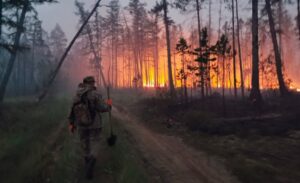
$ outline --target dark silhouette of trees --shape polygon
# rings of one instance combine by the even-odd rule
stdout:
[[[241,91],[242,97],[243,99],[245,95],[244,92],[244,74],[243,67],[242,54],[241,47],[240,30],[240,24],[239,15],[238,6],[238,2],[239,1],[235,0],[236,4],[236,12],[237,34],[238,51],[239,57],[239,63],[240,73],[241,87]]]
[[[185,103],[187,103],[188,99],[187,88],[187,81],[188,73],[186,71],[186,55],[189,54],[190,54],[190,46],[188,46],[187,41],[183,38],[181,37],[176,45],[176,49],[178,53],[179,53],[181,57],[181,61],[182,65],[180,70],[178,74],[179,75],[177,75],[181,82],[181,87],[183,88],[184,98]]]
[[[236,86],[237,82],[236,69],[236,54],[235,39],[236,35],[235,37],[235,15],[234,15],[235,13],[234,0],[232,0],[231,3],[232,19],[232,41],[233,51],[232,49],[233,53],[233,72],[234,82],[233,80],[234,86],[234,97],[237,98],[237,84]]]
[[[6,16],[5,18],[5,22],[9,30],[11,29],[15,29],[15,33],[13,35],[13,40],[11,44],[4,44],[0,44],[10,52],[10,56],[7,67],[6,67],[4,75],[0,85],[0,103],[3,101],[7,86],[9,80],[13,70],[15,63],[18,51],[20,50],[20,39],[22,34],[25,31],[24,26],[26,18],[26,14],[29,12],[34,10],[33,4],[42,4],[46,2],[56,2],[53,0],[39,0],[41,1],[30,0],[18,1],[15,0],[6,2],[5,3],[6,6],[10,6],[11,9],[15,9],[16,11],[11,16],[10,14],[11,17]],[[1,10],[1,23],[3,23],[3,13]],[[2,1],[2,6],[4,5]],[[3,7],[0,9],[3,10]]]
[[[85,33],[87,36],[89,46],[89,50],[91,54],[92,53],[94,57],[93,59],[97,69],[98,67],[99,69],[100,75],[104,85],[106,87],[107,85],[101,65],[101,59],[99,55],[99,50],[96,50],[95,41],[94,42],[95,38],[93,37],[93,33],[91,27],[89,23],[87,23],[85,27]],[[83,23],[87,20],[87,16],[88,14],[84,9],[82,4],[77,1],[76,0],[75,4],[78,9],[80,17],[81,17],[81,22],[83,22]]]
[[[2,14],[3,4],[3,0],[0,0],[0,39],[1,41],[2,31]]]
[[[230,57],[231,46],[230,48],[229,43],[227,36],[225,35],[227,34],[222,34],[217,42],[215,46],[216,54],[222,58],[222,98],[223,114],[225,117],[226,113],[225,96],[225,75],[226,71],[225,64],[226,58]]]
[[[298,29],[299,39],[300,41],[300,0],[297,0],[297,25]]]
[[[23,31],[23,24],[24,26],[25,17],[29,7],[29,1],[25,1],[23,4],[22,11],[21,9],[21,14],[20,18],[17,23],[18,25],[16,34],[14,40],[13,47],[10,51],[11,56],[10,57],[8,65],[5,71],[5,73],[0,86],[0,102],[2,102],[4,98],[6,88],[10,77],[13,69],[17,54],[17,47],[19,46],[20,42],[21,35]]]
[[[40,95],[38,99],[40,101],[45,97],[48,92],[48,91],[50,87],[53,83],[64,61],[66,57],[76,40],[80,35],[87,24],[89,20],[93,14],[95,12],[101,1],[102,0],[98,0],[95,5],[91,12],[89,13],[81,26],[71,41],[66,49],[66,50],[60,59],[58,64],[53,73],[48,81],[46,86],[45,87],[43,91]],[[105,79],[103,73],[104,72],[101,72],[101,74],[103,81],[103,82],[106,87]],[[100,71],[103,71],[101,70],[100,68]]]
[[[142,80],[144,77],[144,73],[143,71],[145,66],[144,62],[146,45],[147,43],[145,33],[146,35],[146,25],[148,21],[147,18],[147,13],[145,9],[145,4],[140,2],[139,0],[131,0],[129,3],[128,8],[129,12],[131,15],[133,20],[132,21],[131,29],[133,33],[132,35],[132,39],[134,44],[132,44],[132,49],[134,61],[134,76],[136,83],[137,81],[136,86],[142,87]]]
[[[118,85],[118,49],[120,37],[120,9],[119,0],[112,0],[114,1],[110,1],[109,7],[107,11],[108,16],[105,19],[105,21],[104,25],[107,29],[107,35],[105,36],[109,36],[110,41],[111,53],[111,60],[109,72],[111,72],[107,74],[110,74],[111,80],[109,81],[111,86],[117,87]]]
[[[269,25],[272,39],[273,47],[275,55],[276,67],[278,81],[279,85],[279,89],[281,94],[281,96],[285,96],[288,94],[288,90],[285,84],[284,78],[283,77],[282,66],[282,62],[279,45],[278,44],[276,35],[274,19],[273,18],[271,6],[270,0],[265,0],[266,4],[266,8],[268,16],[269,21]]]
[[[61,56],[67,45],[67,39],[65,34],[61,28],[59,24],[56,24],[54,28],[50,33],[50,45],[49,45],[53,55],[54,55],[56,60],[58,60]]]
[[[153,10],[153,12],[159,12],[163,11],[163,17],[165,28],[166,37],[167,47],[167,54],[168,72],[169,90],[171,97],[175,97],[175,91],[172,72],[171,54],[170,35],[169,26],[171,23],[172,22],[168,16],[168,2],[165,0],[163,0],[159,3],[157,3]]]
[[[259,53],[258,34],[258,0],[252,0],[252,87],[250,93],[250,100],[254,102],[255,104],[260,105],[262,101],[262,99],[259,86]]]

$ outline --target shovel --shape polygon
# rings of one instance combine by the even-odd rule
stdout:
[[[110,131],[110,136],[111,137],[107,138],[107,142],[109,146],[111,146],[115,145],[117,138],[117,137],[113,132],[113,127],[111,117],[111,110],[109,111],[109,115]],[[108,99],[110,99],[110,95],[109,86],[107,86],[107,95]]]

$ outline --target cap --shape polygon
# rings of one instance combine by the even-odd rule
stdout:
[[[92,76],[88,76],[83,79],[83,83],[88,83],[95,82],[95,78]]]

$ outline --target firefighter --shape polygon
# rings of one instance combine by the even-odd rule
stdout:
[[[83,151],[85,164],[86,168],[86,178],[91,179],[93,175],[92,176],[92,171],[94,166],[96,162],[96,157],[98,149],[100,134],[102,128],[102,124],[101,113],[110,112],[112,103],[111,99],[104,101],[102,98],[102,96],[95,86],[95,80],[93,76],[88,76],[83,79],[83,83],[80,83],[73,101],[70,114],[68,118],[69,120],[69,129],[73,134],[77,130],[79,137],[81,146]]]

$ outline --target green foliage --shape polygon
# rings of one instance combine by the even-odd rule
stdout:
[[[176,50],[182,55],[187,54],[185,53],[189,53],[189,50],[190,46],[188,46],[187,41],[182,37],[180,37],[179,41],[176,45]]]
[[[214,45],[217,54],[220,54],[218,55],[223,56],[230,55],[231,49],[230,45],[229,47],[228,37],[224,34],[222,34],[220,38],[220,40],[218,40],[215,46]]]
[[[44,167],[51,159],[51,155],[48,151],[47,144],[49,143],[48,139],[53,130],[62,123],[67,111],[68,102],[65,100],[60,101],[49,101],[39,106],[34,103],[25,102],[21,103],[13,102],[4,104],[4,105],[1,117],[0,136],[0,144],[1,148],[0,157],[1,162],[0,171],[0,180],[4,180],[7,182],[17,183],[24,182],[38,182],[42,180],[46,180],[42,172]]]
[[[157,2],[157,0],[155,5],[151,10],[152,13],[160,13],[163,9],[163,5],[164,7],[163,2],[164,1]]]
[[[40,105],[35,104],[37,103],[12,101],[3,105],[3,110],[1,114],[0,131],[0,144],[1,148],[0,155],[0,182],[21,183],[59,182],[73,182],[81,178],[83,171],[77,169],[83,166],[81,151],[75,135],[69,136],[65,119],[68,113],[70,102],[64,99],[54,99],[51,101],[46,101]],[[101,153],[98,160],[102,163],[96,165],[97,171],[104,174],[98,175],[98,179],[105,174],[122,183],[132,183],[147,182],[147,176],[138,162],[138,154],[133,148],[127,138],[128,133],[124,131],[120,128],[116,128],[118,135],[118,144],[112,148],[107,146],[105,139],[110,134],[107,121],[105,114],[103,117],[104,123],[104,128],[103,139],[101,142]],[[103,155],[108,156],[108,159],[101,159]],[[97,179],[91,182],[98,182]]]
[[[115,176],[117,182],[124,183],[138,183],[143,182],[147,183],[148,179],[144,169],[139,165],[137,159],[138,161],[139,156],[134,150],[134,148],[130,141],[128,141],[128,132],[123,129],[119,128],[114,129],[118,132],[118,136],[122,135],[122,138],[118,138],[118,142],[117,143],[113,148],[114,149],[110,149],[110,153],[112,154],[112,160],[111,165],[112,171],[114,171],[116,175]],[[113,119],[113,123],[117,124],[116,123],[117,119]],[[107,136],[110,133],[107,127]]]
[[[185,121],[187,126],[191,131],[195,131],[208,132],[208,133],[216,127],[216,126],[213,120],[212,119],[213,116],[210,114],[206,112],[191,110],[186,113],[185,113],[183,117],[183,121]]]
[[[196,2],[195,4],[195,0],[176,0],[173,2],[173,6],[178,9],[179,9],[184,12],[188,11],[189,9],[188,10],[189,5],[193,7],[194,5],[195,7]],[[203,2],[206,0],[199,0],[199,2]]]
[[[213,57],[213,56],[216,52],[216,45],[209,45],[208,35],[207,30],[207,28],[206,27],[201,30],[201,38],[200,42],[201,44],[199,48],[193,49],[195,50],[189,53],[192,55],[196,55],[197,57],[194,61],[200,63],[196,66],[188,66],[188,69],[192,72],[197,71],[199,71],[194,73],[196,74],[194,75],[199,76],[199,82],[201,87],[204,87],[205,83],[210,81],[210,75],[208,71],[210,66],[210,62],[216,61],[216,57]]]

